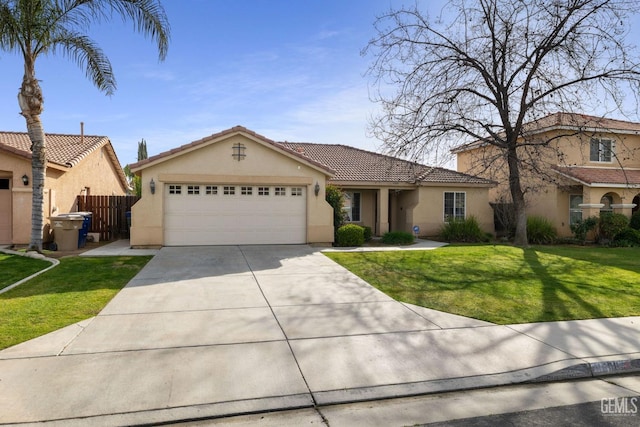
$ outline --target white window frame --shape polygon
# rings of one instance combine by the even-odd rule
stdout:
[[[579,208],[572,208],[572,199],[579,197],[580,198],[580,202],[578,205],[583,203],[583,194],[571,194],[569,197],[569,225],[573,225],[582,220],[583,218],[583,213],[582,208],[578,207]],[[579,213],[579,219],[577,217]]]
[[[236,187],[234,186],[224,186],[223,189],[223,194],[226,195],[235,195],[235,191]]]
[[[198,185],[187,185],[187,194],[190,195],[199,195],[200,193],[200,186]]]
[[[291,190],[291,196],[298,197],[303,195],[302,187],[292,187]]]
[[[205,188],[205,194],[208,195],[217,195],[218,193],[218,186],[208,185]]]
[[[611,163],[613,158],[614,147],[614,142],[612,139],[602,138],[591,138],[589,149],[590,162],[607,163]],[[593,146],[595,144],[597,144],[597,159],[594,159],[592,155],[594,153]],[[608,147],[604,146],[608,144]]]
[[[270,187],[258,187],[258,195],[261,196],[269,196],[270,194]]]
[[[286,196],[286,187],[275,187],[274,191],[274,195],[277,196]]]
[[[448,222],[452,219],[459,219],[463,220],[466,219],[467,206],[466,199],[466,192],[462,191],[444,191],[443,194],[443,221]],[[453,194],[453,199],[452,214],[447,214],[447,194]],[[457,206],[460,196],[463,198],[462,215],[460,216],[456,210],[461,209]]]
[[[241,195],[252,195],[253,193],[253,187],[249,186],[241,186]]]
[[[173,184],[175,185],[169,185],[169,194],[172,194],[177,195],[181,194],[182,187],[181,185],[177,185]]]

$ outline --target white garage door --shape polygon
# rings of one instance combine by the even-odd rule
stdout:
[[[165,208],[165,246],[198,245],[255,244],[293,244],[306,243],[306,188],[301,186],[249,186],[226,184],[220,185],[198,184],[164,184]]]

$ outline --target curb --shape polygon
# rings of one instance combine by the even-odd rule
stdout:
[[[34,252],[19,252],[11,250],[4,248],[0,248],[0,252],[12,255],[14,255],[37,259],[41,259],[50,262],[52,265],[29,276],[19,281],[0,290],[0,294],[7,292],[16,287],[45,272],[59,265],[59,260],[51,258],[46,257],[40,253]]]
[[[564,368],[555,372],[541,376],[528,382],[536,383],[560,381],[589,378],[595,378],[613,375],[620,375],[640,372],[640,359],[621,359],[580,363],[573,366]]]

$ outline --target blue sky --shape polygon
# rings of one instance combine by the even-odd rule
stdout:
[[[367,119],[378,107],[369,101],[366,72],[370,59],[361,57],[360,52],[374,34],[373,23],[377,15],[403,4],[413,4],[413,0],[163,0],[170,21],[172,38],[166,62],[158,62],[155,45],[119,20],[91,31],[91,35],[111,60],[118,85],[116,93],[110,98],[98,91],[75,63],[62,56],[39,58],[36,65],[45,100],[45,110],[42,116],[45,132],[79,134],[81,121],[85,123],[85,134],[109,136],[123,165],[136,161],[137,142],[145,138],[150,156],[237,125],[242,125],[271,139],[323,143],[340,143],[376,151],[381,143],[366,136]],[[25,121],[18,113],[17,94],[23,72],[21,59],[16,55],[0,53],[0,130],[26,131]]]

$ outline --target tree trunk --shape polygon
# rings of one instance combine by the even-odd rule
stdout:
[[[515,145],[511,145],[508,149],[509,184],[512,201],[514,206],[516,227],[514,239],[514,245],[522,247],[528,246],[527,225],[527,218],[524,194],[522,190],[520,179],[520,172],[518,159]]]
[[[32,211],[30,244],[28,250],[42,251],[43,230],[44,222],[44,191],[46,168],[46,141],[43,127],[40,118],[43,108],[43,101],[42,92],[32,67],[25,66],[25,73],[18,99],[22,114],[26,120],[28,134],[32,144]]]

